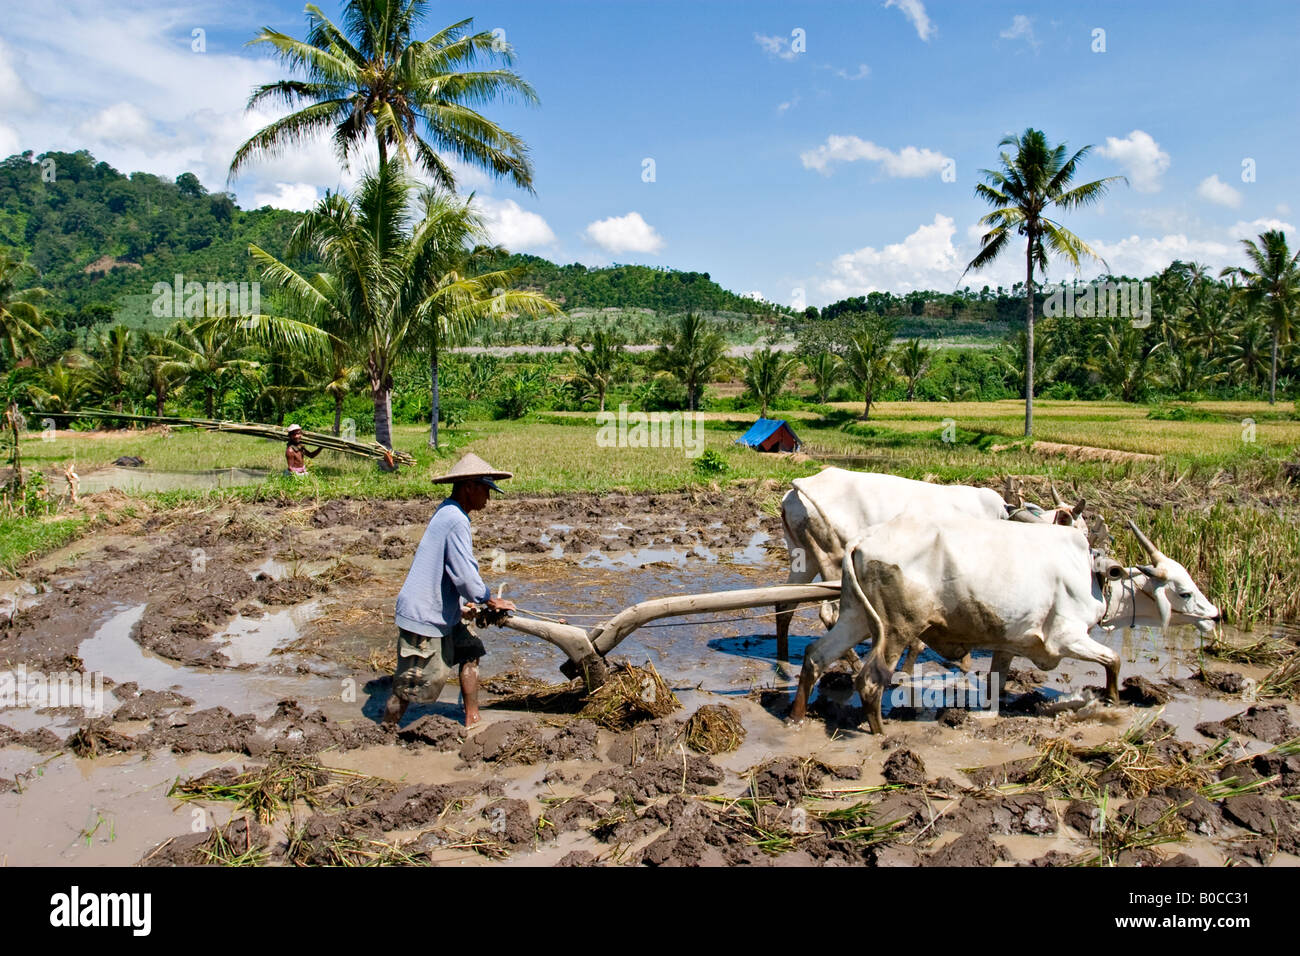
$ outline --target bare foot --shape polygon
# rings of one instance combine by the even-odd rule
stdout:
[[[394,726],[399,723],[407,708],[408,702],[394,694],[390,696],[387,702],[382,724]]]
[[[477,726],[481,723],[481,717],[476,713],[472,715],[467,713],[464,722],[464,726],[468,729]]]

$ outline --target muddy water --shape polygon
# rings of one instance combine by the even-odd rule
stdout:
[[[218,706],[264,719],[285,699],[344,724],[373,723],[388,696],[382,673],[359,665],[370,655],[392,655],[392,605],[429,510],[418,506],[405,521],[364,520],[348,527],[297,523],[270,542],[224,543],[188,530],[176,540],[113,531],[78,543],[45,561],[42,583],[18,582],[3,593],[21,609],[51,612],[52,636],[72,637],[51,659],[67,651],[116,684],[135,682],[141,690],[174,691],[194,700],[190,712]],[[819,797],[856,799],[855,792],[884,783],[884,762],[901,746],[923,756],[928,777],[966,783],[965,769],[1023,758],[1036,750],[1023,726],[996,716],[950,727],[925,710],[906,720],[887,717],[886,739],[812,719],[794,728],[783,721],[780,703],[790,695],[798,665],[776,662],[770,607],[692,618],[665,619],[630,635],[610,657],[655,665],[679,697],[682,718],[706,703],[726,702],[740,713],[748,735],[738,750],[713,759],[728,776],[718,792],[742,794],[748,769],[785,754],[860,768],[858,780],[828,781]],[[0,748],[0,776],[16,782],[0,799],[0,862],[130,864],[165,839],[190,832],[193,807],[165,797],[172,781],[227,763],[258,763],[232,754],[176,756],[164,750],[87,759],[10,745]],[[639,516],[630,514],[605,526],[613,531],[596,545],[574,543],[570,533],[584,526],[573,518],[551,524],[533,552],[508,551],[495,571],[484,561],[485,578],[523,609],[589,626],[642,599],[778,583],[786,576],[768,533],[752,524],[723,531],[721,522],[702,521],[693,543],[657,542],[625,549]],[[182,583],[152,569],[171,547],[182,555],[199,542],[209,549],[209,566],[239,571],[237,577],[293,584],[331,570],[342,555],[367,577],[290,604],[235,603],[207,640],[225,656],[230,667],[188,666],[146,650],[133,639],[133,629]],[[525,800],[534,818],[546,812],[545,800],[581,795],[583,779],[612,765],[605,757],[509,767],[466,767],[458,754],[384,743],[321,754],[322,762],[412,784],[496,777],[508,798]],[[1060,716],[1031,720],[1039,738],[1065,735],[1081,745],[1110,741],[1149,709],[1071,703],[1104,680],[1099,668],[1067,660],[1041,680],[1041,695],[1060,704]],[[1123,676],[1143,676],[1156,683],[1189,676],[1198,665],[1199,636],[1192,629],[1115,631],[1105,642],[1122,653]],[[554,646],[507,629],[484,628],[484,677],[510,669],[557,681],[563,657]],[[1248,702],[1221,695],[1175,692],[1161,714],[1181,738],[1205,746],[1194,726],[1240,713]],[[1064,828],[1049,836],[999,835],[995,838],[1017,859],[1035,858],[1049,851],[1079,852],[1079,838]],[[81,723],[77,714],[0,709],[0,723],[20,733],[47,728],[63,739]],[[550,864],[592,839],[579,829],[511,857],[507,864]],[[797,612],[789,641],[793,662],[823,632],[814,607]],[[452,682],[435,705],[410,710],[405,725],[429,713],[459,719],[458,687]],[[1176,847],[1208,865],[1223,863],[1223,847],[1199,836]],[[468,866],[493,862],[462,850],[439,850],[434,861]],[[487,707],[485,725],[519,718],[519,712]],[[230,816],[229,804],[207,806],[216,823]],[[1264,669],[1234,664],[1224,667],[1258,679]],[[143,733],[147,722],[116,724],[124,734]],[[630,844],[632,857],[657,837],[653,833]],[[208,588],[201,580],[184,584],[197,600]],[[597,752],[605,754],[615,737],[602,729]],[[1268,745],[1242,737],[1242,751],[1263,751]],[[927,654],[921,673],[942,667]],[[929,833],[917,846],[943,847]],[[844,708],[857,702],[850,692],[837,701]],[[987,656],[976,655],[975,669],[987,667]],[[790,853],[783,862],[811,861]],[[1297,862],[1281,853],[1273,863]]]

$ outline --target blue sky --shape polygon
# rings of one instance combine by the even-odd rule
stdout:
[[[1180,257],[1219,267],[1241,261],[1239,238],[1282,227],[1296,241],[1300,146],[1294,49],[1300,6],[1290,3],[1223,3],[832,2],[507,2],[431,3],[426,34],[469,15],[482,30],[502,29],[517,55],[515,68],[541,95],[539,109],[501,103],[483,111],[531,144],[537,196],[462,169],[462,187],[476,191],[499,242],[563,262],[635,262],[708,272],[723,285],[785,303],[819,304],[877,289],[954,288],[976,247],[983,206],[973,194],[979,168],[997,165],[997,140],[1032,125],[1072,147],[1096,144],[1081,170],[1083,179],[1126,174],[1099,208],[1067,215],[1066,224],[1089,241],[1117,273],[1147,274]],[[251,87],[283,75],[279,66],[247,41],[264,25],[302,37],[305,23],[301,2],[119,3],[64,2],[52,10],[7,1],[0,27],[0,151],[86,148],[124,171],[196,172],[209,189],[222,189],[233,148],[271,117],[243,112]],[[362,167],[342,170],[326,145],[320,144],[250,168],[232,184],[241,204],[304,208],[327,188],[349,187]],[[1022,255],[1008,258],[960,284],[1009,284],[1023,277]],[[193,30],[203,29],[204,51],[194,52]],[[1056,264],[1048,278],[1068,278],[1073,271]],[[645,160],[654,160],[654,181],[644,181]]]

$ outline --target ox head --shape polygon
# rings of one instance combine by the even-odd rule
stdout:
[[[1140,583],[1141,590],[1155,602],[1163,626],[1167,627],[1175,615],[1188,619],[1204,633],[1214,629],[1214,623],[1220,618],[1220,611],[1198,588],[1185,567],[1162,552],[1129,519],[1128,526],[1152,561],[1152,565],[1139,565],[1137,569],[1144,576]]]
[[[1054,511],[1051,516],[1053,524],[1070,527],[1074,527],[1087,535],[1089,531],[1086,521],[1082,516],[1086,503],[1086,499],[1080,499],[1073,507],[1061,497],[1054,483],[1050,482],[1050,486],[1054,500]]]

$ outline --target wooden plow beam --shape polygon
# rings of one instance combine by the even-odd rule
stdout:
[[[651,599],[626,608],[608,620],[587,630],[569,624],[522,616],[522,612],[498,614],[488,612],[480,614],[479,623],[505,627],[543,639],[559,647],[569,657],[561,669],[570,678],[582,676],[591,690],[603,683],[607,675],[606,655],[638,628],[660,618],[728,611],[780,604],[793,605],[839,599],[841,584],[837,581],[806,584],[789,584]]]

